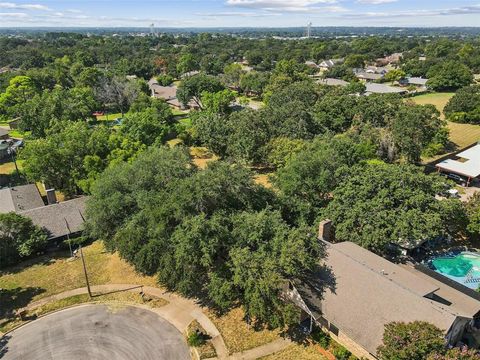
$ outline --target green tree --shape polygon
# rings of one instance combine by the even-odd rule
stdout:
[[[458,89],[471,84],[473,81],[473,76],[471,70],[465,65],[456,61],[446,61],[439,64],[432,66],[428,72],[427,76],[429,80],[427,82],[428,87],[436,91],[449,91]]]
[[[201,100],[201,95],[205,92],[216,93],[224,89],[223,85],[220,82],[216,77],[209,75],[202,74],[198,74],[198,75],[186,78],[181,83],[177,91],[177,97],[182,104],[186,106],[192,99],[198,106],[202,106]]]
[[[323,211],[321,216],[331,218],[335,227],[335,235],[338,241],[352,241],[364,247],[379,253],[387,252],[389,244],[396,244],[404,246],[411,246],[424,241],[454,235],[458,228],[452,220],[457,221],[464,217],[453,214],[465,214],[461,202],[455,199],[443,200],[436,200],[435,196],[444,189],[444,179],[437,175],[425,175],[421,169],[411,165],[393,165],[378,163],[373,163],[355,167],[346,172],[338,181],[340,185],[333,191],[333,199]]]
[[[406,74],[403,70],[399,69],[395,69],[390,71],[385,75],[384,79],[387,81],[393,82],[394,81],[398,81],[405,77],[406,75]]]
[[[440,115],[437,109],[432,105],[407,105],[401,106],[389,125],[393,138],[394,142],[399,154],[403,155],[409,162],[414,163],[419,162],[423,149],[432,142],[441,129],[445,127],[446,123],[440,119]]]
[[[383,340],[383,344],[378,348],[377,353],[381,360],[426,360],[428,356],[434,352],[443,352],[445,345],[444,335],[442,331],[433,325],[426,322],[417,321],[412,323],[394,322],[385,325]]]
[[[243,74],[245,73],[241,65],[236,63],[231,63],[233,64],[229,64],[224,67],[224,74],[223,79],[226,85],[235,89],[239,89],[240,85],[240,81]]]
[[[465,346],[466,347],[460,348],[456,347],[445,351],[433,353],[428,356],[427,360],[480,360],[480,355],[476,349],[469,349]]]
[[[176,67],[179,74],[183,74],[198,69],[198,65],[196,61],[194,56],[190,53],[186,53],[181,56],[178,60],[177,65]]]
[[[450,121],[479,124],[480,122],[480,88],[479,84],[474,86],[469,86],[459,89],[446,105],[444,109],[445,114]]]
[[[470,199],[466,205],[467,214],[469,219],[469,223],[467,229],[471,233],[480,235],[480,193],[475,193]]]
[[[279,137],[271,140],[268,144],[268,162],[276,168],[280,168],[285,166],[293,157],[307,146],[307,144],[304,140],[284,138],[285,137]]]
[[[12,212],[0,214],[0,268],[14,264],[23,258],[31,255],[38,251],[42,250],[47,245],[47,235],[38,227],[34,225],[30,219]]]
[[[303,222],[312,223],[322,207],[327,204],[331,196],[331,192],[338,186],[340,179],[337,173],[343,166],[349,167],[372,156],[370,152],[365,150],[362,144],[345,135],[343,136],[319,138],[308,144],[288,161],[284,167],[279,169],[273,178],[275,186],[279,189],[286,202],[287,211],[290,213],[289,217],[292,222]]]
[[[205,91],[201,95],[201,102],[203,110],[214,113],[221,114],[227,114],[231,112],[231,105],[235,98],[235,93],[227,89],[213,93]]]
[[[76,122],[77,123],[63,122],[58,124],[48,132],[46,138],[41,138],[27,142],[25,147],[20,154],[21,159],[25,159],[24,170],[28,180],[46,183],[70,197],[79,192],[80,181],[87,179],[89,174],[99,174],[107,165],[106,159],[110,151],[108,144],[110,130],[104,127],[98,127],[91,130],[86,123]],[[94,170],[93,165],[97,165]]]
[[[161,143],[172,129],[172,112],[168,105],[164,101],[156,107],[153,106],[139,112],[131,112],[127,113],[121,128],[121,132],[132,140],[140,142],[148,146],[157,143]]]

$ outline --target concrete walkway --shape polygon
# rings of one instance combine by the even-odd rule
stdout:
[[[202,307],[193,300],[182,297],[178,295],[159,288],[138,285],[126,284],[109,284],[107,285],[98,285],[90,287],[92,292],[104,294],[111,292],[125,291],[138,292],[142,291],[146,294],[168,301],[168,304],[159,308],[151,309],[177,328],[180,332],[184,333],[188,326],[193,320],[197,320],[211,338],[212,343],[215,348],[217,355],[215,359],[224,360],[252,360],[278,352],[293,344],[291,340],[285,339],[279,339],[272,342],[243,352],[235,353],[230,355],[222,337],[220,333],[214,324],[204,313]],[[54,295],[50,296],[29,304],[25,309],[30,310],[34,309],[51,302],[56,301],[78,295],[87,293],[87,287],[67,291]]]

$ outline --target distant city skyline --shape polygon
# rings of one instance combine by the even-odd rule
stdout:
[[[480,1],[464,0],[425,0],[421,1],[407,0],[167,0],[101,0],[97,1],[85,0],[63,0],[29,1],[21,0],[13,2],[0,2],[0,27],[148,27],[153,23],[156,28],[177,27],[299,27],[311,22],[313,27],[330,26],[382,26],[405,27],[480,26]]]

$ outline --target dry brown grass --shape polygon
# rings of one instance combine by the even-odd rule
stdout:
[[[266,188],[272,188],[273,185],[272,184],[269,178],[270,175],[272,175],[272,173],[269,173],[265,174],[258,174],[254,175],[254,182],[265,187]]]
[[[297,344],[290,346],[282,351],[273,354],[266,357],[262,357],[261,360],[295,360],[293,359],[300,360],[325,360],[326,358],[321,354],[318,351],[313,345],[306,345]]]
[[[168,301],[158,298],[151,298],[150,301],[144,301],[139,293],[125,291],[107,294],[99,294],[91,298],[86,294],[77,295],[48,303],[31,310],[26,311],[23,315],[24,320],[17,318],[4,322],[0,326],[0,331],[4,333],[18,326],[27,321],[49,313],[55,311],[76,305],[87,303],[104,303],[114,307],[129,305],[135,305],[140,304],[152,308],[157,308],[167,305]]]
[[[234,353],[243,351],[272,342],[280,337],[280,330],[271,330],[265,329],[255,330],[253,326],[249,326],[244,320],[244,311],[240,308],[236,308],[224,315],[218,317],[212,312],[208,312],[207,314],[220,332],[230,353]]]
[[[40,292],[33,296],[31,301],[35,301],[44,297],[85,286],[85,282],[82,265],[80,259],[69,261],[67,252],[61,252],[53,256],[45,255],[10,268],[0,271],[0,288],[8,290],[20,288],[24,289],[33,288],[39,289]],[[157,286],[156,278],[139,275],[129,264],[119,258],[118,254],[111,254],[106,252],[102,242],[98,241],[84,248],[85,260],[91,285],[112,284],[141,284],[149,286]]]
[[[450,131],[450,138],[453,143],[456,144],[459,149],[463,148],[476,142],[480,140],[480,125],[464,124],[448,122],[448,126]]]

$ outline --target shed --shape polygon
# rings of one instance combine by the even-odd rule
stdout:
[[[472,180],[476,178],[480,177],[480,144],[477,144],[457,154],[453,157],[449,159],[443,161],[436,165],[439,172],[446,172],[456,174],[467,178],[467,186],[469,186]]]

